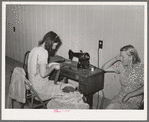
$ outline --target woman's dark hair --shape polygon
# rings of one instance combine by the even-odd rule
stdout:
[[[141,61],[141,60],[136,49],[131,45],[127,45],[123,47],[119,50],[122,51],[126,51],[126,52],[128,56],[132,56],[132,65],[135,64],[142,62]]]
[[[45,41],[45,48],[48,52],[48,53],[52,51],[52,47],[54,43],[59,43],[60,41],[57,34],[55,32],[51,31],[49,32],[44,36],[42,40],[38,42],[38,46],[42,45]]]

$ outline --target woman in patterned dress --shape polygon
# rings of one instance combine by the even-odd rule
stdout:
[[[120,77],[121,89],[117,95],[112,99],[110,103],[106,108],[107,109],[138,109],[142,103],[144,90],[144,68],[143,63],[142,65],[137,50],[131,45],[126,45],[120,49],[120,54],[116,56],[109,61],[103,65],[102,69],[108,72],[109,71],[115,72],[119,74]]]

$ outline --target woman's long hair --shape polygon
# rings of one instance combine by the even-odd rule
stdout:
[[[49,32],[44,36],[42,40],[38,42],[38,46],[42,45],[45,41],[45,48],[48,52],[49,54],[52,50],[52,47],[54,43],[59,43],[60,41],[57,34],[55,32],[51,31]]]
[[[131,45],[127,45],[123,47],[119,50],[122,51],[126,51],[126,52],[128,56],[132,56],[132,65],[136,64],[141,62],[141,60],[136,49]]]

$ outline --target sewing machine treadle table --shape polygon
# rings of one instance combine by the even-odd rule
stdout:
[[[79,92],[83,94],[85,94],[83,95],[87,98],[87,102],[90,106],[90,110],[92,108],[93,100],[93,94],[103,89],[104,87],[104,75],[105,71],[103,71],[103,70],[96,67],[92,65],[91,64],[89,69],[77,69],[77,62],[68,60],[66,59],[64,63],[62,64],[61,73],[60,71],[60,76],[67,77],[69,79],[75,80],[75,81],[79,82]],[[94,67],[94,71],[91,71],[91,67]]]

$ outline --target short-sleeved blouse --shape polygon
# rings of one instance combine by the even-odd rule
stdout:
[[[126,102],[122,102],[123,97],[127,94],[127,93],[132,92],[136,90],[142,86],[144,85],[144,79],[143,64],[135,64],[134,67],[129,70],[126,70],[123,65],[122,62],[116,62],[113,66],[113,68],[115,71],[120,73],[119,75],[120,79],[121,89],[118,95],[117,95],[112,99],[112,103],[115,103],[117,107],[117,109],[135,109],[139,108],[141,102],[143,98],[143,95],[139,95],[139,96],[132,97]]]
[[[48,54],[47,50],[46,50],[42,47],[36,47],[34,48],[30,51],[30,52],[28,60],[28,74],[30,82],[32,83],[34,88],[42,99],[48,99],[53,97],[54,95],[62,92],[60,88],[62,86],[58,85],[55,85],[53,80],[49,80],[48,76],[44,78],[42,77],[41,76],[39,70],[39,65],[42,64],[48,64]]]
[[[37,66],[39,64],[47,64],[48,62],[47,63],[48,56],[48,52],[42,47],[36,47],[32,49],[29,55],[28,62],[28,70],[29,74],[35,75],[35,77],[38,73],[38,69]]]

